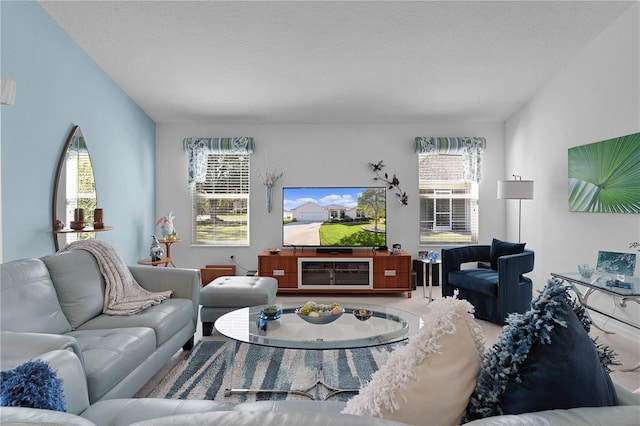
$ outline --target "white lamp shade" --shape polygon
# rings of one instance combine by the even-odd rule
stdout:
[[[16,85],[15,81],[5,77],[1,76],[0,101],[0,105],[13,105],[15,100],[16,90]]]
[[[497,194],[497,199],[533,199],[533,194],[534,182],[530,180],[505,180],[501,181],[498,181]]]

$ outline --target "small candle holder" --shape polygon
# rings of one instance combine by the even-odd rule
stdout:
[[[103,214],[103,209],[101,208],[96,208],[94,211],[94,219],[93,228],[96,229],[104,229]]]
[[[70,228],[76,230],[80,230],[84,229],[85,225],[84,218],[84,209],[82,208],[75,208],[74,211],[74,220],[70,222]]]

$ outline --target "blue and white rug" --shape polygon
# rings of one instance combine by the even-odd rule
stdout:
[[[395,346],[387,345],[369,348],[318,351],[275,348],[232,342],[205,341],[197,344],[188,356],[178,362],[175,366],[156,386],[147,396],[168,399],[207,399],[233,403],[256,400],[297,399],[309,399],[302,395],[291,393],[252,392],[225,396],[225,389],[261,389],[296,390],[307,389],[315,384],[319,378],[330,387],[346,389],[357,389],[368,382],[372,374],[382,366]],[[331,390],[321,384],[310,391],[318,400],[324,398]],[[336,401],[345,401],[357,393],[354,392],[336,394],[329,399]],[[233,360],[231,354],[232,348],[236,354]]]

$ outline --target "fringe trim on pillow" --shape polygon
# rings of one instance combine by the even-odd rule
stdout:
[[[587,333],[590,331],[591,321],[584,307],[573,300],[568,293],[568,289],[560,279],[552,278],[532,303],[530,310],[523,314],[510,314],[503,329],[503,337],[486,352],[482,364],[480,376],[467,408],[467,413],[462,422],[503,414],[499,404],[508,382],[521,383],[521,366],[527,359],[530,351],[534,344],[551,344],[551,335],[556,326],[567,327],[567,322],[554,316],[560,306],[565,303],[574,311]],[[616,353],[609,347],[597,344],[593,338],[602,366],[609,371],[608,364],[618,363],[615,359]]]
[[[440,338],[447,334],[453,334],[457,331],[454,322],[454,318],[462,318],[469,329],[473,340],[478,350],[478,356],[481,357],[484,352],[485,339],[480,326],[473,317],[474,308],[469,302],[452,297],[446,297],[432,302],[429,306],[431,310],[424,318],[425,327],[417,334],[411,337],[406,345],[397,348],[383,367],[372,375],[370,384],[375,382],[375,386],[364,386],[358,395],[348,401],[347,408],[342,412],[352,414],[378,417],[382,416],[383,411],[395,411],[400,409],[401,405],[396,399],[397,391],[406,388],[410,380],[420,380],[416,373],[416,366],[424,362],[425,358],[441,353]]]

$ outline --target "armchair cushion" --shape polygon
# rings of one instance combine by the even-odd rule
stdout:
[[[479,378],[467,410],[467,420],[505,414],[513,414],[580,407],[614,406],[618,403],[614,386],[608,374],[606,365],[613,362],[610,348],[598,347],[588,334],[590,322],[582,307],[569,298],[567,290],[560,281],[550,280],[547,286],[531,305],[531,309],[524,314],[511,314],[498,342],[485,353]]]
[[[470,290],[495,298],[497,297],[497,290],[499,278],[498,273],[494,270],[482,268],[476,269],[469,269],[462,271],[454,271],[449,273],[449,284],[455,287]]]
[[[12,369],[0,373],[0,406],[27,407],[66,412],[66,404],[61,381],[47,363],[41,360],[33,360],[24,363]]]
[[[514,254],[519,254],[523,252],[525,247],[525,243],[514,243],[502,241],[494,238],[491,245],[490,250],[490,265],[492,270],[497,271],[498,269],[498,258],[502,256]]]

